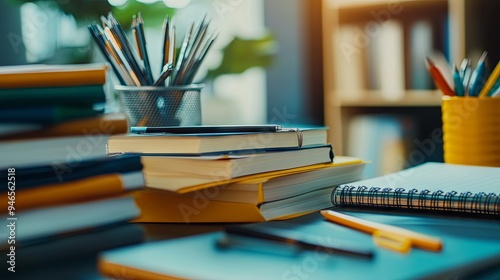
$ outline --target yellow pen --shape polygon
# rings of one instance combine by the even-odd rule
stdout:
[[[370,221],[347,215],[330,210],[324,210],[320,213],[329,221],[355,229],[367,233],[372,234],[376,244],[383,247],[401,252],[407,252],[412,246],[431,251],[441,251],[443,246],[441,240],[437,238],[397,227]]]

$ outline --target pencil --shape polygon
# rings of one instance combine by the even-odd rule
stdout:
[[[455,64],[454,69],[454,76],[453,74],[455,89],[455,94],[458,96],[464,96],[464,91],[462,78],[460,77],[460,73],[458,69]]]
[[[139,12],[138,15],[136,23],[137,34],[138,42],[138,46],[141,50],[140,55],[141,53],[141,58],[144,64],[145,74],[149,84],[152,84],[154,81],[152,74],[147,47],[144,29],[144,20],[143,20],[141,12]]]
[[[329,221],[355,229],[367,233],[372,234],[379,232],[387,233],[390,235],[394,235],[410,240],[412,245],[419,248],[434,251],[438,251],[442,250],[442,243],[440,239],[412,231],[397,227],[374,222],[365,220],[333,211],[329,210],[322,210],[321,214]]]
[[[497,81],[498,81],[500,74],[500,61],[499,61],[496,66],[492,73],[490,75],[480,92],[479,95],[479,97],[484,97],[488,95]]]
[[[113,47],[120,47],[120,51],[123,55],[122,59],[126,60],[132,72],[139,82],[138,86],[139,85],[146,85],[147,83],[146,79],[143,72],[138,63],[136,57],[133,52],[124,30],[122,26],[118,22],[111,12],[108,15],[108,22],[107,20],[109,30],[117,44]]]
[[[120,83],[120,84],[125,85],[125,82],[116,63],[107,50],[106,47],[104,40],[99,32],[96,25],[92,24],[87,27],[88,28],[93,38],[101,52],[101,53],[110,64],[114,72]]]
[[[443,73],[439,70],[431,59],[427,57],[426,60],[426,64],[427,68],[431,75],[436,85],[441,91],[443,95],[448,96],[455,96],[455,92],[453,90],[445,79]]]
[[[160,71],[163,71],[164,66],[167,64],[170,58],[170,53],[171,43],[172,43],[170,39],[171,36],[170,31],[171,31],[170,24],[170,20],[168,15],[166,15],[165,19],[164,19],[162,28],[163,30],[163,34],[162,53],[161,66]]]
[[[104,30],[104,35],[105,33],[107,39],[111,44],[112,48],[117,55],[117,58],[119,58],[119,63],[124,66],[136,86],[140,86],[142,84],[141,83],[138,78],[135,71],[133,70],[125,56],[125,55],[122,50],[122,45],[117,41],[115,37],[112,33],[109,27],[105,26],[107,27]]]

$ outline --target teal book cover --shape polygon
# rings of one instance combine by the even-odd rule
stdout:
[[[103,85],[84,85],[80,86],[43,87],[27,88],[16,88],[12,89],[6,88],[0,88],[0,107],[10,107],[18,105],[33,105],[52,104],[77,106],[86,105],[105,102],[106,97],[104,87]]]
[[[500,223],[496,221],[487,221],[451,218],[408,216],[399,216],[384,214],[348,213],[364,219],[400,227],[440,238],[444,244],[441,252],[435,252],[414,248],[406,254],[385,249],[375,246],[370,235],[324,220],[318,212],[314,214],[287,221],[266,223],[267,226],[285,228],[319,241],[341,244],[352,243],[374,250],[374,257],[370,259],[341,255],[318,249],[289,254],[269,251],[269,246],[260,248],[258,242],[245,248],[239,247],[221,249],[216,244],[223,234],[219,232],[168,241],[153,242],[127,248],[109,251],[102,254],[99,260],[102,274],[117,277],[116,272],[120,272],[122,278],[147,277],[158,279],[169,277],[187,279],[285,279],[289,280],[308,279],[384,279],[417,279],[431,277],[439,273],[448,272],[447,279],[463,279],[453,269],[500,255]],[[149,272],[149,274],[136,274],[142,272]]]
[[[39,124],[48,125],[62,122],[72,120],[94,116],[104,113],[102,110],[97,110],[91,106],[83,107],[74,107],[51,105],[43,105],[41,106],[18,107],[0,108],[0,123],[20,123]]]

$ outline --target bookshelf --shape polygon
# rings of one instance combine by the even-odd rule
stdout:
[[[440,106],[441,98],[425,69],[424,58],[435,50],[441,52],[448,61],[460,64],[463,58],[467,56],[474,62],[482,51],[496,52],[499,48],[499,40],[490,26],[496,26],[495,18],[485,11],[498,10],[500,5],[499,1],[475,0],[404,0],[400,1],[380,0],[322,0],[322,9],[324,101],[325,124],[330,127],[329,140],[334,146],[336,154],[347,154],[350,150],[349,126],[352,120],[361,115],[369,114],[410,118],[417,120],[414,128],[419,132],[413,135],[420,139],[426,139],[433,130],[441,128]],[[496,64],[498,60],[498,53],[489,58]],[[435,154],[433,160],[439,159],[443,154]],[[413,148],[409,145],[407,152]]]

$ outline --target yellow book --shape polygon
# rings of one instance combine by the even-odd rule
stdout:
[[[200,185],[188,189],[183,189],[181,193],[151,188],[132,192],[141,211],[141,216],[134,221],[141,222],[172,222],[176,223],[231,222],[256,222],[272,220],[286,219],[333,206],[330,197],[337,185],[360,180],[365,164],[361,159],[347,157],[337,157],[334,163],[317,165],[252,175],[216,183]]]
[[[144,186],[144,181],[142,171],[136,171],[134,172],[109,174],[93,176],[83,179],[57,184],[44,185],[42,186],[16,190],[15,195],[15,210],[22,211],[29,209],[49,206],[60,205],[106,197],[122,193],[129,190],[133,190]],[[7,191],[0,195],[0,204],[8,205],[10,195]],[[5,213],[9,210],[5,207],[0,210],[0,213]]]
[[[11,88],[48,87],[74,86],[81,85],[100,85],[105,84],[108,68],[106,64],[79,64],[77,65],[34,65],[8,66],[0,67],[0,88]]]

